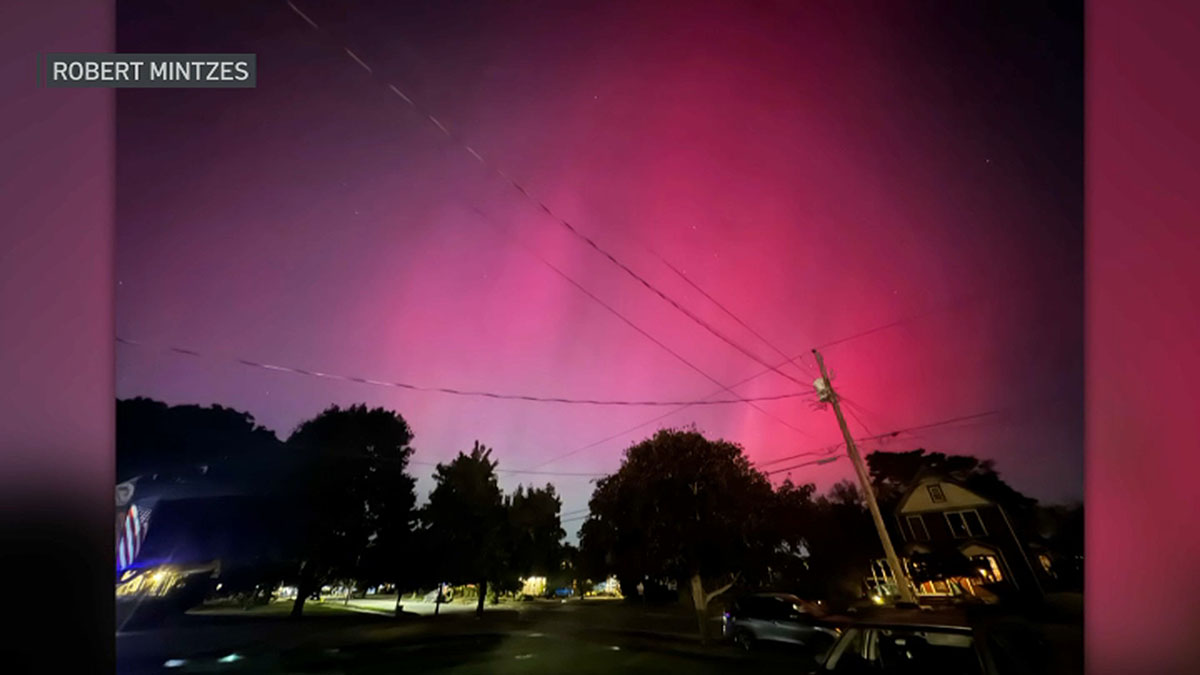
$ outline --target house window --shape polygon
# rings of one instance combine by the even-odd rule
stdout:
[[[929,484],[927,487],[932,503],[942,503],[946,501],[946,498],[943,490],[940,484]]]
[[[1002,581],[1004,577],[1001,571],[998,558],[993,555],[979,555],[971,558],[973,565],[974,563],[980,573],[980,577],[987,583],[994,583]]]
[[[908,525],[914,541],[929,541],[929,534],[921,515],[911,515],[907,517]]]
[[[977,512],[973,510],[947,512],[945,516],[950,530],[955,538],[963,538],[986,535],[986,531]]]

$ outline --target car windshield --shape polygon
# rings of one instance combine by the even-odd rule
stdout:
[[[983,672],[979,657],[975,651],[972,637],[967,634],[896,628],[877,631],[876,647],[880,665],[886,672],[922,674],[951,673],[958,675],[970,675]]]

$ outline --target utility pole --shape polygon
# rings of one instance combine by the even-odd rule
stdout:
[[[874,491],[870,482],[868,473],[858,451],[841,410],[839,401],[826,371],[822,355],[814,348],[813,353],[820,370],[821,378],[817,383],[821,400],[831,403],[847,446],[847,452],[858,476],[861,488],[885,552],[886,557],[896,582],[900,600],[906,603],[915,603],[907,573],[901,565],[892,543],[876,501]]]

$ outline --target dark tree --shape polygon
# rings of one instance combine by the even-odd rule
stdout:
[[[342,409],[334,406],[299,426],[286,443],[299,465],[294,477],[295,515],[303,527],[299,549],[298,593],[292,615],[301,616],[305,600],[325,581],[334,577],[357,578],[366,558],[374,561],[376,574],[399,580],[400,564],[413,519],[415,481],[406,472],[413,435],[406,421],[400,415],[382,408],[369,409],[363,404]]]
[[[860,506],[865,508],[865,501],[860,491],[857,483],[849,480],[841,480],[834,484],[830,489],[827,500],[830,504],[840,506]]]
[[[561,547],[561,559],[558,570],[548,575],[548,583],[555,589],[566,587],[571,588],[577,596],[582,597],[585,589],[579,585],[583,580],[579,576],[580,559],[578,547],[564,542]]]
[[[1083,504],[1048,506],[1040,508],[1038,515],[1038,533],[1053,560],[1053,572],[1060,587],[1065,590],[1082,590],[1084,581],[1084,558],[1085,552],[1084,541],[1085,523]]]
[[[560,521],[561,502],[553,486],[548,484],[543,488],[525,488],[521,485],[505,500],[506,505],[508,532],[508,572],[525,577],[534,575],[548,577],[560,570],[564,556],[563,539],[565,534]]]
[[[433,477],[436,484],[421,517],[433,549],[440,578],[461,583],[476,583],[478,593],[477,614],[482,615],[489,580],[499,579],[504,567],[504,504],[495,471],[497,463],[490,458],[491,450],[476,441],[470,454],[461,453],[448,464],[438,464]]]
[[[132,479],[168,481],[183,479],[217,481],[237,487],[247,492],[265,492],[270,484],[270,475],[285,459],[280,441],[273,432],[257,424],[251,414],[216,405],[205,407],[194,405],[169,406],[163,402],[141,397],[116,401],[116,458],[118,483]]]
[[[968,455],[953,455],[916,449],[904,452],[891,452],[875,451],[865,456],[870,475],[880,503],[895,506],[903,494],[923,473],[930,472],[938,474],[962,484],[967,488],[1003,506],[1011,515],[1025,519],[1028,525],[1036,506],[1036,500],[1026,496],[1010,486],[999,476],[993,460],[984,460]]]
[[[702,639],[707,639],[707,606],[712,599],[730,588],[739,577],[765,576],[767,552],[777,544],[768,520],[773,491],[765,476],[752,467],[740,446],[726,441],[712,441],[693,430],[661,430],[653,437],[627,449],[619,471],[599,481],[590,502],[591,514],[584,526],[582,547],[594,549],[593,556],[623,576],[668,576],[687,583],[696,613]]]
[[[818,597],[822,595],[820,586],[812,573],[810,546],[814,531],[822,525],[818,520],[821,515],[813,498],[816,487],[812,484],[794,485],[789,478],[777,488],[771,509],[769,522],[775,528],[777,545],[770,553],[770,580],[773,585],[789,587],[806,597]]]
[[[856,485],[850,481],[841,481],[832,487],[828,494],[818,497],[815,502],[815,513],[807,530],[807,538],[810,556],[808,561],[813,585],[819,594],[838,604],[849,603],[859,597],[863,580],[872,560],[882,556],[883,550],[870,515]]]

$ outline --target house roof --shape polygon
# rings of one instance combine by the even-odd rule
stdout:
[[[961,484],[934,472],[923,471],[899,501],[896,512],[900,516],[928,512],[934,512],[991,505],[993,502],[966,488]],[[936,500],[931,485],[940,488],[941,500]]]

